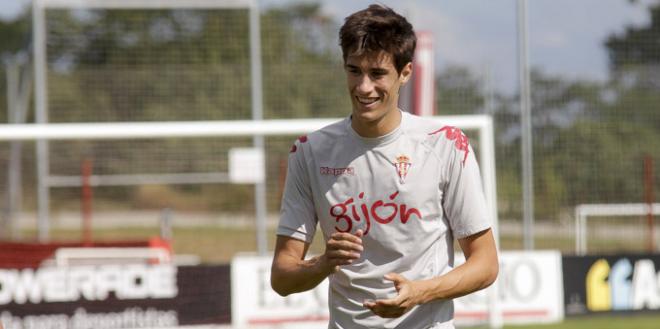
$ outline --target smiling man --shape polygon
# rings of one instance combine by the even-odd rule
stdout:
[[[353,107],[351,127],[363,137],[373,138],[378,137],[385,133],[392,131],[398,126],[401,120],[401,114],[397,107],[399,90],[404,83],[410,78],[412,71],[412,64],[408,63],[400,69],[394,66],[392,55],[382,50],[366,54],[349,54],[345,60],[345,66],[347,77],[347,83]]]
[[[405,18],[384,6],[373,5],[348,17],[339,33],[352,108],[351,115],[345,119],[297,140],[291,149],[271,276],[272,289],[283,295],[310,290],[328,277],[330,281],[329,301],[330,311],[329,328],[404,328],[408,329],[453,328],[453,298],[485,288],[495,280],[498,272],[498,261],[477,163],[467,138],[459,129],[434,123],[401,111],[397,106],[400,87],[410,79],[416,38],[412,27]],[[317,228],[321,228],[326,250],[320,256],[305,258]],[[454,268],[454,238],[466,256],[465,264]]]

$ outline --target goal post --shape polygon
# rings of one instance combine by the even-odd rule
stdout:
[[[312,132],[339,120],[338,118],[330,119],[297,119],[252,121],[246,120],[217,121],[172,122],[90,123],[9,124],[0,125],[0,141],[21,140],[25,141],[86,140],[189,138],[209,137],[207,138],[270,136],[293,136]],[[485,115],[469,115],[467,116],[439,116],[430,118],[442,124],[455,126],[467,131],[475,131],[478,139],[477,145],[484,189],[491,217],[494,219],[494,231],[497,232],[497,207],[495,177],[495,159],[492,118]]]
[[[242,9],[248,11],[248,20],[247,25],[249,42],[249,57],[250,97],[251,119],[259,121],[263,118],[261,47],[259,7],[256,0],[188,0],[184,1],[176,0],[33,0],[33,22],[35,93],[35,120],[37,124],[45,124],[49,122],[49,66],[47,10],[131,10],[182,9],[195,10],[218,9]],[[36,167],[39,233],[38,237],[40,241],[48,241],[49,224],[48,220],[49,212],[50,187],[48,183],[51,175],[49,157],[50,149],[47,139],[37,139],[36,144],[36,151],[37,163]],[[265,186],[258,182],[255,186],[256,202],[262,204],[254,206],[257,210],[265,207]],[[264,142],[261,136],[255,136],[252,143],[256,148],[263,149]],[[258,222],[265,226],[265,213],[257,213]],[[259,245],[260,253],[266,253],[266,245]]]
[[[575,253],[582,256],[587,254],[587,222],[590,217],[603,217],[626,216],[643,216],[649,214],[656,216],[660,214],[660,203],[655,203],[651,204],[645,203],[624,203],[620,204],[580,204],[575,207]],[[651,235],[650,239],[656,238]]]

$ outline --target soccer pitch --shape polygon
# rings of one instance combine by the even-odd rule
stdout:
[[[612,315],[604,316],[595,316],[572,318],[565,319],[562,323],[542,325],[542,324],[514,326],[515,325],[507,325],[503,327],[506,329],[530,329],[534,328],[543,329],[625,329],[629,328],[642,329],[656,329],[660,327],[660,313],[644,315],[622,315],[616,316]]]

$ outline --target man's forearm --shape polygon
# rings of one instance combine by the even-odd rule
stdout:
[[[482,260],[481,262],[475,259],[473,262],[467,262],[457,267],[445,275],[426,280],[418,281],[415,283],[419,288],[421,303],[424,303],[439,299],[451,299],[463,296],[485,288],[493,283],[497,276],[498,270],[496,262],[490,262]]]
[[[280,295],[285,296],[294,293],[310,290],[317,286],[320,283],[331,273],[330,269],[326,267],[322,261],[322,256],[318,256],[305,260],[301,260],[285,256],[281,256],[277,262],[274,262],[271,273],[271,284],[274,290]]]
[[[420,289],[416,289],[419,293],[419,301],[422,303],[438,299],[450,299],[466,295],[473,292],[486,288],[494,282],[497,276],[499,269],[499,263],[497,255],[497,251],[491,229],[489,229],[458,241],[466,257],[466,262],[444,275],[428,280],[419,281],[414,283]]]

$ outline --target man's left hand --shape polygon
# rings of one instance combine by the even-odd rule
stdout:
[[[390,273],[384,276],[385,279],[393,282],[398,294],[396,297],[389,299],[381,299],[373,301],[365,301],[362,305],[368,308],[377,315],[386,318],[395,318],[399,317],[411,309],[416,305],[419,304],[419,292],[416,288],[414,282],[407,279],[401,275],[396,273]]]

